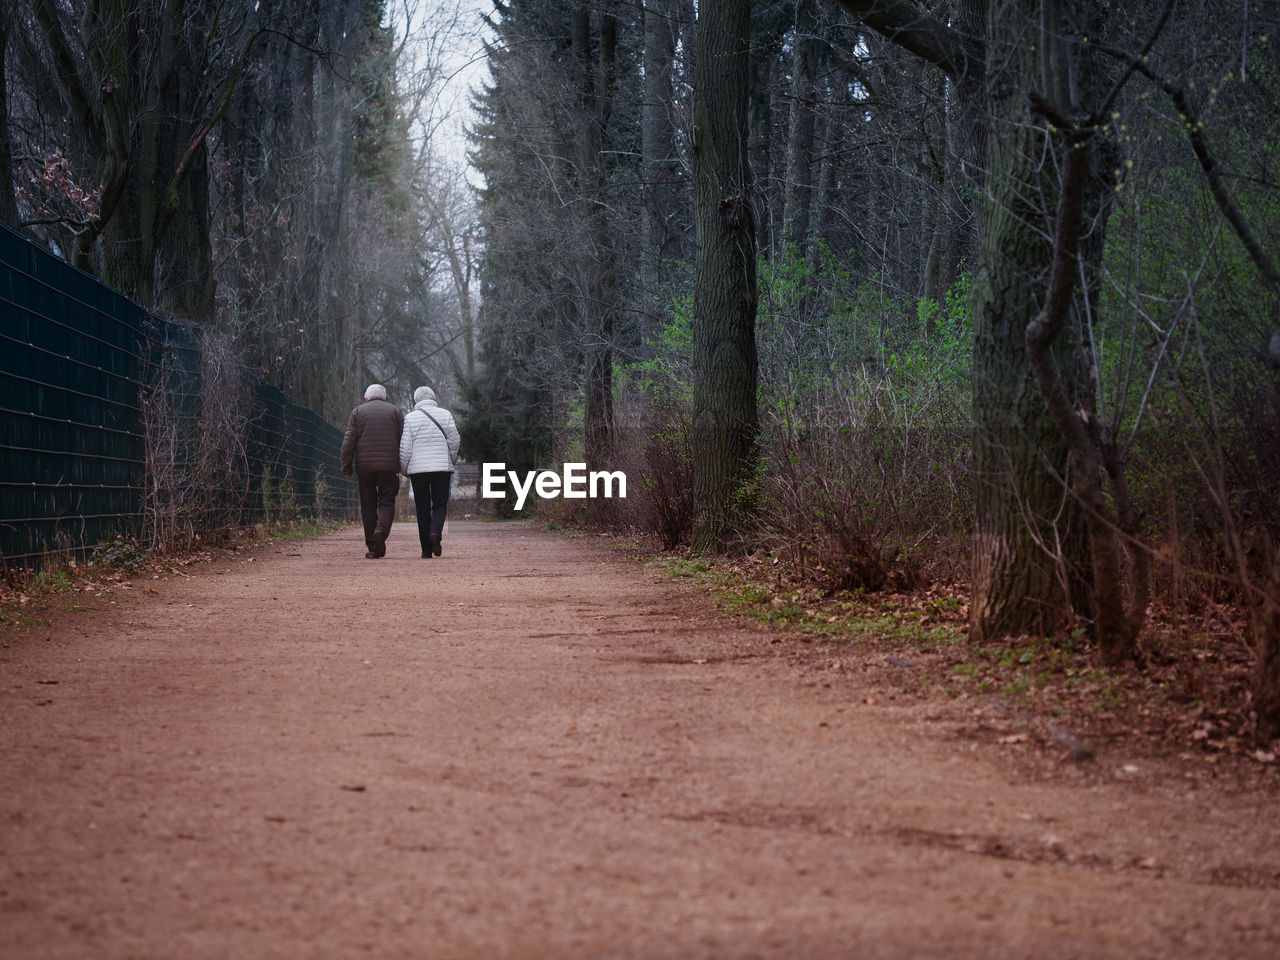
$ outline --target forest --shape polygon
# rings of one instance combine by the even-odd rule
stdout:
[[[971,640],[1083,634],[1109,667],[1133,662],[1152,613],[1228,602],[1244,613],[1254,672],[1251,710],[1260,738],[1280,737],[1280,2],[1273,0],[594,0],[511,0],[405,8],[388,2],[15,0],[0,13],[0,219],[158,312],[198,322],[240,362],[334,422],[343,418],[367,381],[386,382],[395,399],[428,382],[459,415],[466,458],[523,472],[571,461],[627,472],[628,498],[587,503],[568,520],[654,535],[664,547],[710,554],[769,553],[826,590],[870,593],[943,581],[966,584]],[[473,90],[465,159],[445,146],[443,98],[457,45],[480,30],[485,78]]]

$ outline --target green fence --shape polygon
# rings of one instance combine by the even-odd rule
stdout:
[[[210,437],[207,357],[200,327],[156,318],[122,295],[0,224],[0,536],[0,555],[8,562],[26,562],[55,550],[82,551],[117,534],[133,537],[155,535],[157,525],[182,523],[190,529],[318,514],[347,517],[355,513],[356,485],[340,476],[338,460],[341,431],[268,384],[236,370],[230,388],[222,375],[219,385],[237,418],[214,427],[239,431],[220,448]]]

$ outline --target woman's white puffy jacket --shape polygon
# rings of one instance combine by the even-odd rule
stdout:
[[[460,444],[460,436],[451,413],[437,404],[435,400],[425,399],[415,405],[414,409],[406,416],[401,437],[399,455],[402,473],[406,475],[441,471],[452,472]]]

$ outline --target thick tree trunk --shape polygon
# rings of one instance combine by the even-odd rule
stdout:
[[[752,172],[748,158],[748,84],[750,65],[750,0],[703,0],[699,7],[699,52],[693,104],[693,162],[698,245],[693,318],[694,410],[693,434],[695,518],[691,543],[696,551],[719,551],[731,544],[745,486],[751,475],[757,426],[756,283],[756,243]]]
[[[1039,314],[1024,328],[1029,363],[1068,456],[1065,479],[1072,496],[1057,523],[1067,597],[1075,611],[1091,618],[1104,661],[1111,665],[1129,658],[1146,614],[1147,588],[1146,556],[1131,549],[1129,577],[1125,577],[1121,533],[1136,536],[1136,522],[1116,449],[1104,443],[1096,411],[1093,361],[1083,328],[1097,308],[1099,274],[1111,194],[1103,172],[1115,166],[1113,146],[1097,131],[1100,115],[1084,115],[1087,106],[1102,112],[1101,100],[1115,79],[1096,67],[1083,44],[1076,46],[1060,34],[1061,8],[1041,8],[1040,36],[1035,48],[1039,76],[1028,75],[1026,96],[1049,121],[1042,132],[1045,153],[1054,155],[1056,163],[1040,163],[1037,176],[1042,197],[1056,197],[1051,263]],[[1084,35],[1097,36],[1103,26],[1082,7],[1076,12]],[[1111,480],[1112,496],[1109,500],[1103,487],[1104,467]],[[1072,549],[1073,544],[1088,545],[1087,562]],[[1074,317],[1074,336],[1064,337]]]
[[[1024,331],[1041,309],[1053,253],[1043,229],[1056,205],[1058,192],[1042,130],[1031,124],[1027,96],[1039,79],[1039,53],[1026,34],[1038,21],[1036,0],[992,0],[988,12],[988,50],[994,63],[987,93],[986,201],[983,206],[980,266],[971,304],[975,331],[973,379],[975,522],[970,629],[975,640],[1009,635],[1053,633],[1070,622],[1074,581],[1088,568],[1086,539],[1067,485],[1067,450],[1029,367]],[[1063,337],[1054,347],[1059,357],[1070,356],[1070,345]]]

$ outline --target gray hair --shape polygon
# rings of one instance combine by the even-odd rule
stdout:
[[[420,386],[414,390],[413,399],[415,404],[428,399],[433,401],[437,401],[437,396],[434,390],[428,386]]]
[[[368,386],[364,394],[365,401],[376,399],[387,400],[387,392],[385,386],[376,383]]]

